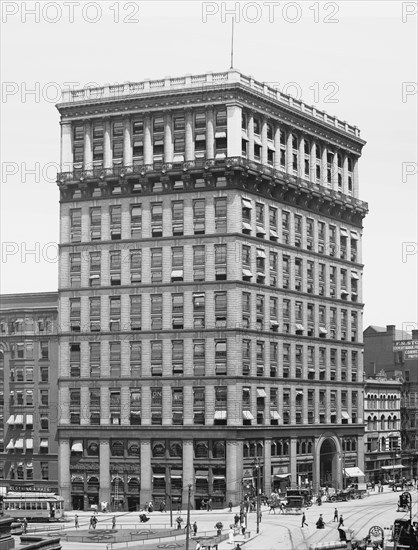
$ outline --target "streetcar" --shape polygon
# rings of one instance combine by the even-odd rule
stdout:
[[[64,514],[64,501],[63,497],[51,493],[29,492],[8,492],[3,498],[3,513],[8,516],[21,520],[26,519],[32,521],[51,522],[61,520]]]

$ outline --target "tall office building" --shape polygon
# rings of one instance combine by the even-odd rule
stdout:
[[[131,509],[149,500],[171,499],[185,502],[190,484],[194,507],[210,497],[216,507],[231,500],[236,504],[251,483],[254,464],[258,465],[264,493],[281,484],[341,484],[344,467],[363,467],[362,259],[361,254],[362,222],[368,206],[358,198],[358,161],[364,143],[357,128],[287,96],[234,70],[65,92],[60,104],[62,172],[58,175],[61,203],[59,298],[61,327],[59,388],[61,415],[58,433],[60,487],[68,506],[79,508],[102,502]]]

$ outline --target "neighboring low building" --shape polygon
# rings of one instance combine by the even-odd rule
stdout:
[[[0,430],[0,476],[3,490],[45,490],[58,492],[57,471],[58,473],[56,432],[58,420],[58,399],[57,382],[58,360],[57,323],[57,292],[43,293],[1,295],[0,316]]]
[[[371,376],[383,369],[388,377],[396,378],[402,381],[401,412],[402,462],[404,475],[408,477],[418,476],[418,340],[418,330],[413,330],[411,334],[404,331],[397,330],[393,324],[386,327],[370,326],[364,331],[364,368],[366,376]]]
[[[385,472],[389,475],[399,472],[399,468],[394,468],[400,465],[401,442],[400,421],[402,381],[394,379],[388,379],[385,372],[381,371],[376,377],[365,380],[365,395],[364,410],[366,426],[365,443],[365,472],[368,480],[376,482],[385,477]]]

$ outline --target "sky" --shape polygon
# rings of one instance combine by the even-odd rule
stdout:
[[[417,327],[417,268],[418,264],[417,197],[417,3],[400,1],[284,2],[117,1],[11,2],[0,2],[2,27],[1,180],[0,196],[1,204],[1,293],[56,291],[58,283],[59,196],[55,180],[59,158],[60,132],[58,112],[55,107],[62,89],[99,85],[225,70],[230,67],[231,21],[235,20],[234,47],[234,67],[260,81],[266,82],[360,128],[362,138],[367,141],[359,163],[360,199],[369,203],[369,213],[364,221],[363,247],[364,275],[364,326],[393,324],[406,331]]]

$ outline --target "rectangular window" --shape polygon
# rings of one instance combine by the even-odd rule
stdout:
[[[142,207],[139,203],[131,206],[131,238],[141,238],[142,234]]]
[[[131,330],[141,330],[142,326],[142,295],[135,295],[130,297],[130,314]]]
[[[70,238],[71,242],[81,242],[81,209],[70,209]]]
[[[130,390],[130,425],[141,425],[141,390],[136,388]]]
[[[184,222],[183,201],[172,201],[172,226],[173,236],[183,236],[184,227],[183,226]]]
[[[193,247],[193,267],[194,281],[205,281],[205,245],[198,245]]]
[[[163,210],[162,203],[151,203],[151,223],[152,237],[162,237]]]
[[[121,205],[115,206],[110,206],[110,222],[111,240],[117,240],[121,239]]]
[[[163,299],[162,294],[155,294],[151,296],[151,330],[162,330],[162,309]]]
[[[162,376],[162,340],[156,340],[151,342],[151,376]]]
[[[205,376],[205,340],[193,340],[193,353],[194,375],[197,376]]]
[[[151,248],[151,282],[162,282],[162,248]]]
[[[227,248],[226,244],[219,244],[215,246],[215,280],[227,280]]]
[[[131,341],[130,344],[130,373],[132,378],[136,379],[141,377],[142,352],[142,341]]]
[[[192,298],[193,302],[193,320],[194,328],[198,330],[205,328],[205,293],[194,293]]]
[[[110,362],[110,376],[120,378],[121,370],[121,342],[109,342]]]
[[[101,207],[91,207],[90,210],[90,240],[101,240]]]
[[[48,341],[40,341],[40,359],[49,359],[49,345]]]
[[[215,199],[215,227],[216,231],[221,232],[225,232],[227,228],[227,197],[220,197]]]
[[[142,254],[141,250],[130,250],[130,267],[131,283],[141,283],[142,279]]]
[[[215,340],[215,375],[227,375],[227,340]]]
[[[227,292],[215,292],[215,328],[226,328],[227,324]]]
[[[121,299],[119,295],[115,297],[109,297],[110,311],[110,316],[109,329],[112,331],[119,331],[121,327],[120,328],[121,314]]]
[[[205,234],[205,199],[198,199],[193,201],[193,216],[194,230],[194,234]]]
[[[172,340],[172,371],[174,376],[183,376],[184,353],[184,349],[183,340]]]

